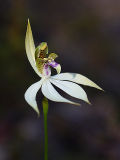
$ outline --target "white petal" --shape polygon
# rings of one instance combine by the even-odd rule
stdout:
[[[30,106],[39,114],[39,112],[36,100],[36,95],[41,86],[43,82],[43,80],[41,80],[33,84],[29,87],[25,93],[24,98],[25,96],[25,99]]]
[[[87,97],[87,95],[85,91],[78,85],[72,82],[67,81],[63,81],[57,80],[51,78],[50,81],[52,83],[59,88],[71,96],[85,101],[88,103],[90,103]]]
[[[64,102],[73,104],[78,105],[80,105],[78,103],[74,103],[74,102],[68,100],[60,95],[55,89],[52,85],[49,80],[47,80],[43,83],[42,88],[42,92],[44,96],[50,100],[58,102]]]
[[[35,47],[33,37],[31,28],[29,20],[28,19],[27,31],[26,32],[25,45],[27,56],[30,63],[33,68],[37,74],[41,77],[42,77],[38,70],[36,66],[35,57]]]
[[[60,80],[66,80],[74,82],[80,84],[92,87],[96,88],[100,90],[104,90],[101,88],[96,84],[92,81],[86,77],[80,74],[74,73],[63,73],[53,76],[52,77],[52,78]]]

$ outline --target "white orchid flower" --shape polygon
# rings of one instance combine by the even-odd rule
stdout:
[[[60,64],[59,64],[54,61],[57,56],[55,53],[50,53],[47,59],[48,51],[48,47],[46,42],[42,42],[37,48],[35,48],[32,32],[29,20],[28,21],[27,30],[26,34],[25,43],[26,51],[28,59],[31,65],[35,71],[41,79],[41,80],[31,85],[27,90],[25,94],[25,99],[30,106],[39,114],[39,111],[36,100],[36,95],[39,89],[41,88],[41,90],[44,96],[48,99],[52,101],[59,102],[63,102],[77,105],[81,105],[78,103],[76,103],[69,100],[65,98],[58,93],[53,86],[54,85],[59,88],[65,92],[69,95],[76,98],[80,99],[88,103],[90,103],[87,97],[87,96],[86,92],[77,84],[80,84],[96,88],[102,90],[98,85],[84,76],[80,74],[74,73],[59,73],[61,72],[61,68]],[[51,76],[51,67],[55,68],[57,72],[57,75]]]

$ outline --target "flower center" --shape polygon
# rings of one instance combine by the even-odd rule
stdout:
[[[43,42],[36,48],[35,53],[35,57],[36,65],[39,71],[43,76],[47,76],[47,77],[51,75],[51,71],[50,66],[54,68],[56,68],[58,65],[59,64],[55,62],[54,59],[58,57],[57,54],[53,53],[50,53],[49,56],[47,56],[48,52],[48,47],[46,42]]]

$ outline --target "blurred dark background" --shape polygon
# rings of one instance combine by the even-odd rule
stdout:
[[[91,102],[92,107],[81,101],[82,106],[78,107],[67,104],[50,102],[49,105],[48,124],[49,152],[49,160],[120,160],[120,100],[120,95],[120,0],[102,0],[98,1],[94,0],[89,1],[79,0],[57,0],[45,1],[35,0],[7,0],[3,1],[1,0],[0,3],[0,105],[0,160],[43,160],[44,140],[43,114],[41,110],[41,117],[38,119],[36,114],[30,106],[24,101],[24,94],[27,88],[33,83],[37,82],[39,78],[35,73],[30,65],[26,56],[24,42],[28,17],[30,20],[36,45],[37,45],[42,41],[48,41],[49,51],[59,54],[59,58],[56,60],[62,65],[62,72],[74,72],[83,74],[95,82],[106,91],[102,92],[92,88],[87,87],[83,87],[86,91]],[[39,105],[41,100],[39,91],[37,99]],[[41,104],[39,106],[42,111]]]

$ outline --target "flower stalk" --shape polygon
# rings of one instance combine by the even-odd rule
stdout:
[[[48,160],[48,135],[47,124],[47,120],[48,106],[48,101],[46,97],[44,97],[42,102],[43,108],[44,122],[44,160]]]

